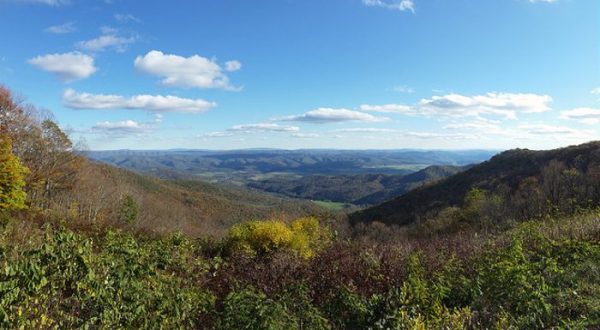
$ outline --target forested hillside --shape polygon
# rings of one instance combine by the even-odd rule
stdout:
[[[329,176],[371,174],[403,175],[413,173],[432,165],[451,166],[463,166],[483,162],[498,152],[487,150],[446,151],[442,150],[329,150],[325,149],[299,150],[251,149],[247,150],[215,151],[207,150],[136,150],[92,151],[86,152],[87,156],[93,159],[127,169],[163,178],[203,179],[208,181],[242,185],[271,178],[296,178],[304,176],[319,175]]]
[[[323,200],[346,203],[357,205],[371,205],[383,202],[401,195],[410,190],[445,178],[462,171],[462,167],[434,165],[410,174],[402,175],[369,174],[328,176],[320,175],[305,176],[295,179],[284,177],[276,177],[269,179],[252,181],[248,183],[249,187],[290,197],[315,200]]]
[[[379,221],[389,224],[403,225],[425,221],[441,211],[446,209],[446,214],[451,211],[451,207],[463,206],[470,192],[471,201],[477,200],[489,221],[498,222],[504,218],[525,219],[542,216],[557,211],[569,213],[577,209],[597,205],[600,200],[600,142],[591,142],[585,144],[547,151],[538,151],[519,149],[504,152],[485,162],[431,186],[422,187],[377,206],[356,213],[351,216],[353,222],[366,222]]]

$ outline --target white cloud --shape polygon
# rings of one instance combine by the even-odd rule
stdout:
[[[122,52],[125,51],[128,45],[135,42],[137,38],[132,36],[128,37],[119,36],[116,34],[116,30],[109,27],[104,27],[101,29],[104,34],[96,38],[84,41],[79,41],[76,45],[78,48],[94,52],[103,51],[107,49],[113,49],[118,52]]]
[[[468,96],[457,94],[449,94],[441,96],[434,96],[430,99],[422,99],[418,105],[418,112],[427,115],[445,116],[466,117],[470,116],[477,117],[484,115],[494,115],[508,119],[517,119],[517,113],[539,113],[551,110],[549,104],[553,101],[549,95],[502,93],[497,93],[493,92],[482,95]]]
[[[415,11],[415,6],[413,0],[388,1],[384,0],[362,0],[363,4],[374,7],[380,7],[393,10],[406,11],[411,11],[413,14]]]
[[[74,32],[77,30],[74,22],[68,22],[60,25],[56,25],[48,27],[44,30],[45,32],[55,34],[66,34]]]
[[[320,135],[316,133],[295,133],[291,135],[293,136],[291,137],[298,138],[318,138]]]
[[[114,34],[118,33],[119,30],[116,28],[109,26],[105,25],[100,28],[100,30],[102,33],[103,34]]]
[[[107,121],[96,123],[92,128],[92,132],[97,132],[107,134],[116,135],[120,135],[139,134],[148,133],[151,129],[148,125],[142,124],[132,120],[121,121],[113,122]]]
[[[388,113],[395,113],[409,115],[442,116],[453,117],[480,117],[486,115],[492,115],[502,117],[506,119],[517,119],[517,113],[538,113],[551,110],[550,105],[552,98],[547,95],[507,93],[497,93],[493,92],[482,95],[466,96],[458,94],[448,94],[440,96],[434,96],[430,99],[422,99],[417,105],[393,104],[375,105],[363,104],[358,108],[362,111]]]
[[[345,128],[343,129],[339,129],[335,130],[335,132],[354,133],[389,133],[396,132],[396,130],[383,128]]]
[[[210,138],[214,138],[229,137],[233,136],[233,133],[229,132],[215,131],[217,132],[211,132],[203,134],[202,137]]]
[[[457,134],[446,134],[430,132],[421,132],[410,131],[402,134],[406,137],[422,139],[444,139],[465,140],[476,139],[480,137],[479,136],[471,134],[455,133]]]
[[[229,61],[225,62],[225,70],[229,72],[237,71],[241,69],[242,65],[239,61],[233,60],[231,61]]]
[[[501,127],[498,125],[500,121],[488,120],[482,118],[472,121],[468,122],[452,123],[447,125],[443,127],[444,129],[457,130],[467,129],[468,130],[484,132],[497,132],[501,131]]]
[[[408,86],[400,85],[396,86],[393,86],[391,90],[395,92],[402,93],[414,93],[415,91],[414,89]]]
[[[528,134],[529,138],[544,139],[551,139],[559,141],[566,140],[575,140],[581,142],[597,139],[597,136],[593,130],[583,130],[575,129],[565,126],[558,126],[543,124],[523,124],[518,126],[518,130],[523,133]]]
[[[16,2],[24,3],[39,4],[43,4],[51,6],[57,6],[66,5],[71,3],[71,1],[67,0],[13,0]]]
[[[229,131],[242,132],[246,133],[263,132],[297,132],[300,130],[299,127],[293,126],[282,126],[278,124],[272,123],[259,123],[257,124],[252,124],[236,125],[230,128]]]
[[[598,87],[593,89],[589,92],[592,94],[596,95],[600,95],[600,87]]]
[[[228,78],[223,71],[234,71],[241,68],[241,64],[237,61],[228,61],[225,65],[225,70],[213,59],[209,59],[198,55],[194,55],[190,57],[184,57],[176,55],[165,54],[159,51],[153,50],[143,56],[139,56],[135,59],[134,64],[137,69],[146,73],[162,77],[161,84],[169,86],[205,88],[217,88],[229,90],[238,90],[241,88],[231,86]]]
[[[131,14],[115,14],[114,17],[118,22],[124,23],[131,22],[140,23],[141,21],[140,19]]]
[[[206,133],[201,135],[201,137],[208,138],[214,138],[231,137],[237,134],[269,133],[273,132],[278,133],[295,133],[299,132],[300,128],[295,126],[284,126],[274,123],[259,123],[255,124],[247,124],[237,125],[233,126],[225,131],[218,131]]]
[[[345,109],[321,108],[318,109],[312,110],[300,115],[290,116],[280,119],[286,121],[306,122],[315,123],[332,123],[350,121],[374,122],[384,121],[388,119],[383,117],[378,117],[362,112]]]
[[[578,121],[582,123],[591,125],[600,123],[600,109],[590,108],[578,108],[570,110],[561,112],[560,119],[574,120]]]
[[[393,104],[375,105],[363,104],[358,108],[362,111],[376,112],[385,113],[393,113],[406,114],[411,115],[418,114],[418,110],[410,106],[399,104]]]
[[[169,95],[165,96],[159,95],[139,95],[128,97],[117,95],[78,93],[72,89],[67,89],[63,95],[63,102],[65,106],[75,109],[138,109],[158,113],[174,112],[187,113],[199,113],[207,111],[216,106],[216,103],[207,101],[202,99],[187,99]]]
[[[558,2],[558,0],[529,0],[530,3],[553,3]]]
[[[42,70],[56,74],[63,82],[71,82],[89,77],[98,70],[94,65],[94,59],[91,57],[78,52],[69,52],[71,53],[57,54],[50,54],[36,57],[29,60],[28,63]]]

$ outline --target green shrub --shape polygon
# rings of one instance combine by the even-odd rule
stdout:
[[[346,286],[340,288],[338,292],[332,292],[329,298],[325,303],[323,308],[329,320],[331,320],[337,329],[363,329],[368,325],[369,307],[367,301],[362,297]]]
[[[139,211],[137,202],[135,200],[131,195],[125,195],[121,202],[119,213],[119,220],[125,223],[130,224],[134,223],[137,220]]]
[[[129,235],[110,231],[99,244],[65,229],[53,230],[48,227],[41,247],[21,251],[16,259],[2,261],[0,276],[0,328],[85,328],[89,327],[118,328],[196,328],[204,317],[213,311],[214,297],[183,277],[177,277],[160,269],[150,246],[144,245]],[[100,247],[100,251],[93,251],[96,244]]]
[[[219,329],[271,329],[275,330],[284,329],[300,329],[297,318],[290,314],[285,305],[267,297],[264,293],[258,291],[252,288],[246,288],[229,293],[223,302],[223,311],[219,316],[217,327]]]

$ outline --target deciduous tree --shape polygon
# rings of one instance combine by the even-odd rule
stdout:
[[[28,171],[27,168],[22,165],[18,157],[15,156],[12,151],[12,142],[9,136],[0,136],[0,210],[2,211],[16,209],[21,209],[25,207],[26,195],[25,191],[23,189],[25,185],[25,181],[24,179]]]

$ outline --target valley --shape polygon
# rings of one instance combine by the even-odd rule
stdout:
[[[600,1],[580,0],[357,0],[335,1],[275,0],[271,1],[101,0],[0,0],[0,330],[139,330],[600,330],[600,20]]]
[[[442,179],[456,173],[469,166],[487,160],[498,151],[471,150],[459,151],[425,150],[254,150],[220,151],[185,150],[181,151],[121,151],[96,151],[86,153],[90,158],[140,173],[167,179],[195,180],[215,183],[227,186],[245,187],[253,190],[271,193],[281,196],[318,201],[340,203],[335,208],[355,209],[362,206],[378,204],[416,187]]]

